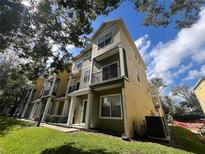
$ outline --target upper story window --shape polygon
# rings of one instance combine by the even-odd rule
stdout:
[[[88,60],[86,59],[90,60],[91,58],[91,52],[89,52],[84,55],[84,60]]]
[[[111,32],[107,34],[98,40],[98,49],[100,49],[107,45],[111,43],[112,39],[112,32]]]
[[[84,72],[84,76],[83,79],[84,83],[88,82],[90,77],[90,70],[88,70]]]
[[[81,69],[82,65],[82,60],[75,62],[75,69]]]

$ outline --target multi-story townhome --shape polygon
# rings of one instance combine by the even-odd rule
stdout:
[[[83,49],[79,55],[73,58],[73,62],[71,72],[69,76],[68,85],[66,92],[65,97],[59,99],[57,102],[64,101],[64,107],[60,107],[67,110],[67,120],[66,125],[69,127],[78,127],[86,129],[93,129],[117,132],[120,134],[124,134],[128,137],[134,137],[134,135],[143,135],[146,130],[145,116],[153,115],[153,114],[157,115],[150,95],[149,94],[149,84],[146,75],[146,67],[144,62],[136,47],[134,42],[122,20],[123,19],[117,19],[105,22],[104,22],[94,34],[91,39],[91,43],[87,48]],[[44,88],[44,93],[49,93],[45,100],[41,97],[41,102],[45,102],[45,108],[43,114],[43,120],[46,120],[46,116],[53,112],[60,113],[61,109],[55,112],[55,109],[52,110],[51,103],[52,97],[48,97],[53,94],[51,91],[47,92],[47,89],[51,89],[54,88],[52,80],[51,81],[50,86]]]
[[[66,104],[68,101],[66,96],[66,92],[67,84],[69,77],[69,72],[67,71],[63,71],[58,74],[52,75],[47,78],[48,79],[41,79],[39,78],[36,82],[34,87],[30,94],[28,101],[28,102],[25,107],[23,112],[22,117],[34,120],[38,120],[41,114],[43,114],[42,120],[44,121],[51,122],[67,122],[67,115],[68,110],[66,106]]]
[[[24,108],[22,115],[22,117],[29,119],[33,119],[37,114],[38,116],[37,109],[40,103],[40,99],[41,97],[42,91],[44,80],[43,78],[39,78],[34,82],[34,86],[30,93],[29,98],[28,96],[28,100]]]
[[[197,98],[198,98],[198,100],[200,104],[202,111],[203,109],[204,115],[205,113],[205,77],[203,77],[199,79],[195,85],[194,88],[193,88]]]
[[[150,83],[149,84],[149,93],[152,99],[153,104],[155,108],[155,111],[157,115],[162,117],[163,115],[164,117],[164,114],[161,101],[160,94],[157,88],[154,84]]]

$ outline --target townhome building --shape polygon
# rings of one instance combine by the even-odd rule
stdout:
[[[157,110],[150,92],[149,83],[146,76],[146,66],[138,50],[125,25],[122,19],[117,19],[113,20],[107,21],[100,26],[91,38],[91,44],[80,52],[81,53],[72,59],[72,65],[70,71],[62,75],[55,75],[45,80],[43,87],[42,94],[34,97],[31,95],[25,108],[22,117],[29,118],[31,119],[39,116],[41,112],[43,115],[42,121],[57,123],[64,126],[107,131],[110,131],[125,135],[130,138],[134,137],[136,135],[144,135],[146,131],[146,125],[145,116],[155,115],[156,116],[163,116],[162,111]],[[35,102],[39,102],[38,107],[28,107]],[[62,119],[58,117],[62,115]],[[33,89],[38,89],[37,87]]]
[[[159,91],[155,85],[151,83],[149,83],[149,95],[151,96],[153,104],[155,108],[155,111],[157,115],[163,117],[164,115],[164,110],[163,112],[161,97]]]
[[[194,87],[195,88],[193,88],[197,98],[200,104],[201,108],[205,115],[205,77],[201,77],[197,82]]]

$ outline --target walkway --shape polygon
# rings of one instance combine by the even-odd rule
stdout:
[[[75,132],[80,130],[81,129],[71,128],[60,126],[53,125],[45,123],[41,123],[40,125],[41,127],[45,127],[53,129],[67,133]],[[24,119],[17,119],[20,120],[25,121],[35,124],[37,124],[37,122],[32,120]]]
[[[41,123],[41,126],[44,127],[50,128],[53,129],[67,133],[69,133],[79,131],[79,129],[73,128],[69,128],[58,126],[48,124],[44,123]]]

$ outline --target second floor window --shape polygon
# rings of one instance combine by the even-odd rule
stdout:
[[[90,77],[90,70],[88,70],[84,72],[84,78],[83,79],[84,83],[88,82]]]
[[[111,32],[107,34],[98,40],[98,49],[100,49],[107,45],[111,43],[112,39],[112,33]]]
[[[82,65],[82,60],[78,61],[75,63],[75,69],[78,70],[76,69],[81,69]]]

